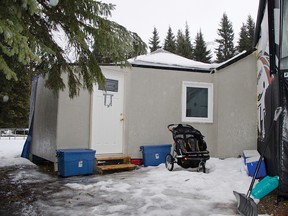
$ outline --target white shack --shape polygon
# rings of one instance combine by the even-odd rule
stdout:
[[[100,67],[106,78],[106,92],[95,85],[92,95],[83,90],[77,98],[71,100],[68,95],[68,91],[59,92],[56,96],[44,86],[45,78],[39,77],[34,83],[35,94],[32,112],[33,118],[30,129],[32,133],[32,138],[28,149],[29,159],[42,158],[57,164],[56,150],[69,148],[88,148],[96,150],[96,155],[115,154],[127,154],[134,158],[142,158],[139,147],[144,145],[173,143],[172,137],[167,129],[167,125],[173,123],[187,123],[198,129],[205,137],[210,155],[221,158],[236,157],[242,153],[244,149],[256,149],[257,130],[256,83],[256,58],[254,53],[243,53],[222,64],[206,64],[190,60],[162,50],[158,50],[153,53],[130,59],[131,67],[105,66]]]

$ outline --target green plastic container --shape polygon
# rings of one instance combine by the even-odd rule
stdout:
[[[261,199],[274,190],[278,187],[279,183],[279,177],[277,176],[272,177],[268,176],[267,176],[264,178],[258,183],[256,185],[252,190],[252,196],[257,199]]]

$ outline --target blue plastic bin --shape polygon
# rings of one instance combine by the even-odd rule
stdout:
[[[142,151],[143,160],[143,164],[145,167],[148,166],[157,166],[162,163],[166,163],[165,162],[166,155],[171,153],[171,144],[161,144],[157,145],[150,145],[140,146],[140,151]]]
[[[61,150],[57,150],[58,164],[58,175],[64,177],[82,175],[86,175],[91,174],[93,173],[94,167],[95,155],[96,151],[91,149],[59,149]]]

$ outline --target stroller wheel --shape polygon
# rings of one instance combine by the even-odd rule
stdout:
[[[206,169],[205,164],[207,164],[203,161],[202,160],[199,164],[197,171],[199,172],[201,169],[203,173],[206,173]]]
[[[203,173],[207,173],[206,172],[205,162],[202,166]]]
[[[171,154],[167,154],[166,157],[165,164],[166,168],[170,171],[172,171],[174,167],[174,159],[172,155]]]

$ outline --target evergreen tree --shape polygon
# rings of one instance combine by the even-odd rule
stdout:
[[[189,28],[188,29],[188,25],[186,22],[185,30],[185,34],[180,30],[178,30],[176,41],[176,52],[177,54],[186,58],[191,59],[193,58],[193,47],[191,42]]]
[[[189,59],[192,59],[193,57],[193,48],[190,36],[189,28],[187,23],[186,21],[185,32],[185,41],[186,45],[184,50],[183,51],[183,56]]]
[[[169,26],[168,30],[167,35],[164,42],[164,49],[167,51],[174,53],[176,53],[176,42],[175,37],[170,26]]]
[[[207,47],[202,34],[201,30],[197,33],[194,44],[194,48],[193,53],[194,60],[206,63],[211,63],[212,55],[210,50],[207,50]]]
[[[159,34],[155,26],[154,29],[152,33],[153,35],[151,39],[149,40],[149,44],[152,46],[149,46],[150,50],[150,52],[153,52],[160,48],[161,48],[159,39]]]
[[[16,81],[12,79],[11,80],[7,80],[4,73],[0,73],[0,128],[17,128],[21,127],[25,128],[28,127],[29,111],[29,106],[30,104],[29,99],[30,97],[31,75],[25,66],[18,64],[14,64],[8,61],[13,61],[13,58],[8,58],[5,60],[12,65],[12,69],[16,72],[18,80]],[[5,95],[9,96],[9,100],[6,102],[2,102],[4,94]],[[18,59],[14,59],[15,63]]]
[[[181,56],[185,57],[185,50],[187,45],[185,36],[181,30],[179,29],[177,33],[176,44],[176,54]]]
[[[243,51],[251,48],[251,45],[249,44],[248,35],[247,28],[245,24],[243,23],[240,29],[239,36],[238,44],[237,49],[239,53]]]
[[[237,45],[238,52],[241,52],[245,50],[251,50],[252,48],[254,37],[255,27],[255,23],[252,18],[250,14],[247,19],[246,24],[243,23],[241,28],[240,31],[239,35],[238,46]]]
[[[246,25],[247,25],[248,40],[250,44],[250,49],[252,48],[254,39],[255,29],[255,23],[251,15],[249,15],[247,19]]]
[[[103,87],[105,80],[97,60],[91,49],[92,46],[98,53],[114,62],[122,62],[129,54],[133,53],[134,45],[138,44],[141,49],[146,46],[145,44],[137,34],[127,31],[127,29],[116,23],[108,20],[112,10],[114,10],[114,5],[92,0],[60,0],[57,6],[53,7],[49,5],[49,1],[35,0],[20,0],[16,1],[2,0],[0,6],[0,73],[4,74],[5,78],[9,80],[15,80],[19,79],[13,65],[16,64],[26,67],[31,72],[36,71],[41,74],[46,75],[47,79],[46,86],[56,92],[66,87],[60,73],[65,72],[68,76],[69,93],[70,97],[76,96],[81,88],[87,89],[92,92],[94,82],[98,82]],[[78,65],[77,73],[66,56],[74,52],[74,59],[72,62]],[[61,40],[66,38],[66,42],[60,44],[58,35],[62,35]],[[67,53],[68,48],[71,52]],[[63,44],[67,45],[65,48]]]
[[[220,23],[220,27],[217,32],[220,38],[218,39],[216,39],[216,41],[219,45],[217,49],[216,47],[216,53],[217,57],[216,61],[219,63],[220,63],[227,60],[231,58],[235,55],[236,50],[235,50],[233,41],[234,39],[234,33],[232,24],[228,18],[228,16],[224,13]]]
[[[135,37],[132,43],[132,47],[133,47],[132,51],[130,52],[126,58],[127,59],[135,57],[140,55],[147,54],[146,48],[146,44],[137,40],[137,35],[132,36]]]
[[[138,41],[137,38],[134,38],[135,37],[139,37],[136,35],[131,35],[133,36],[131,37],[135,39],[132,42],[132,46],[131,49],[128,49],[125,51],[123,53],[125,57],[123,58],[127,59],[135,57],[147,53],[146,50],[146,44]],[[109,55],[109,50],[99,51],[98,47],[93,46],[95,47],[94,48],[93,53],[99,63],[114,63],[115,61],[115,59],[111,58],[110,53]],[[105,53],[106,51],[106,55]]]

